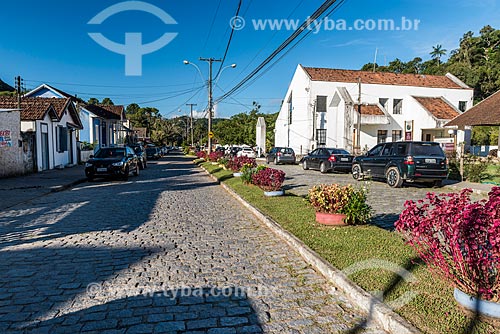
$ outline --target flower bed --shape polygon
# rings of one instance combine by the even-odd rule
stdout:
[[[242,157],[235,157],[228,161],[228,168],[232,170],[234,172],[240,172],[244,165],[248,165],[252,167],[252,168],[257,166],[256,161],[254,158],[250,158],[245,156],[240,156]]]
[[[263,190],[267,192],[272,192],[281,190],[283,183],[285,179],[285,174],[283,171],[271,168],[265,168],[258,171],[252,175],[252,184],[257,186]]]

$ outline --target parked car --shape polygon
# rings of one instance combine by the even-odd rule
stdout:
[[[139,162],[139,168],[142,170],[146,168],[147,168],[147,157],[146,152],[143,146],[139,144],[135,144],[130,146],[134,151],[138,158]]]
[[[431,142],[409,142],[399,142],[378,144],[364,155],[355,158],[352,165],[352,174],[354,179],[361,180],[366,176],[385,179],[388,185],[395,188],[402,186],[404,182],[423,182],[435,186],[441,186],[443,180],[447,178],[448,170],[447,159],[439,143]]]
[[[152,146],[150,146],[146,148],[146,155],[148,160],[157,160],[161,158],[160,149],[160,148]]]
[[[241,150],[238,151],[237,154],[238,157],[245,156],[251,158],[256,158],[256,154],[254,150],[252,148],[248,147],[242,147]]]
[[[340,148],[317,148],[311,152],[307,155],[303,157],[302,162],[303,170],[312,169],[318,170],[322,173],[326,173],[330,171],[342,171],[347,172],[351,171],[352,163],[354,156],[350,154],[347,150]]]
[[[294,150],[292,148],[284,147],[273,147],[270,151],[266,157],[266,163],[274,162],[274,164],[287,163],[295,164],[296,162],[296,158]]]
[[[89,160],[85,163],[85,174],[88,179],[91,180],[97,177],[115,176],[125,180],[127,180],[131,171],[135,176],[139,175],[139,159],[131,147],[126,146],[124,147],[109,147],[98,150],[95,155],[91,155]]]
[[[239,154],[237,153],[243,148],[234,146],[229,149],[229,156],[231,157],[235,157]]]

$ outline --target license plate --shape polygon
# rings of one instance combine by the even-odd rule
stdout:
[[[349,161],[349,159],[347,158],[342,158],[339,160],[344,161]]]
[[[97,168],[97,172],[107,172],[107,168]]]
[[[435,164],[436,163],[436,159],[427,159],[429,158],[425,159],[426,164],[427,163],[431,163]]]

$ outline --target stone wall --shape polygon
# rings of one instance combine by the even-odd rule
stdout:
[[[0,177],[4,177],[18,175],[25,173],[22,151],[20,125],[20,113],[16,111],[9,112],[5,111],[0,111]]]

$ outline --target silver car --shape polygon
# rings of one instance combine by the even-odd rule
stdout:
[[[292,148],[284,147],[273,147],[266,157],[266,161],[269,165],[270,162],[274,162],[274,164],[278,164],[285,163],[294,164],[296,163],[296,159],[294,151]]]

